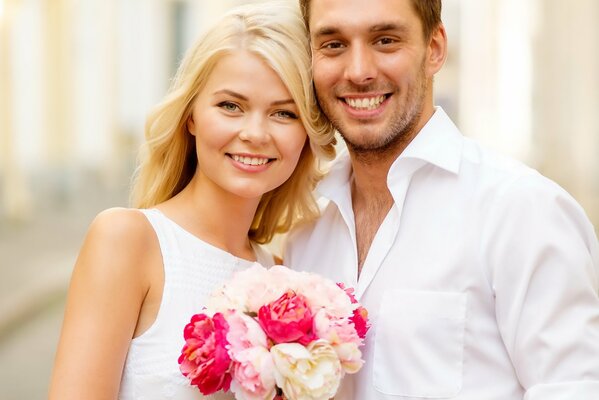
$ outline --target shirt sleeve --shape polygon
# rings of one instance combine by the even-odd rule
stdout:
[[[594,229],[580,206],[559,186],[536,173],[511,182],[495,199],[489,211],[481,243],[482,262],[488,267],[488,273],[495,296],[496,319],[506,348],[521,384],[526,391],[525,400],[560,400],[564,399],[595,400],[599,398],[599,251]]]

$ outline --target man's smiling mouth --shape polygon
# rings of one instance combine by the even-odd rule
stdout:
[[[383,102],[388,96],[386,95],[378,95],[380,96],[364,97],[358,98],[352,97],[342,98],[345,102],[348,105],[352,108],[358,110],[371,110],[375,109],[380,106]]]

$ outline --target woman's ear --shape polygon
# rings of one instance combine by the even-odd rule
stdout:
[[[187,128],[190,134],[194,136],[196,135],[195,128],[195,123],[193,119],[193,113],[190,113],[189,117],[188,117],[186,125],[187,125]]]
[[[443,24],[441,22],[431,34],[431,38],[430,38],[427,52],[427,75],[431,77],[439,71],[445,62],[447,55],[447,38],[445,29]]]

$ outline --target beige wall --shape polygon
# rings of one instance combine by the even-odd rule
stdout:
[[[553,178],[570,192],[582,204],[597,228],[599,227],[599,136],[599,25],[599,3],[595,0],[579,0],[572,2],[564,2],[560,0],[544,0],[540,9],[540,28],[534,42],[535,62],[533,116],[535,127],[533,141],[535,160],[541,172]]]
[[[61,185],[61,198],[76,195],[81,171],[93,171],[103,185],[125,180],[131,172],[136,145],[142,137],[144,116],[164,93],[172,73],[174,29],[172,15],[173,4],[187,4],[185,47],[219,15],[231,7],[249,1],[134,0],[123,2],[115,0],[2,0],[0,49],[3,60],[0,81],[2,92],[0,171],[2,189],[0,219],[31,219],[39,205],[36,190],[52,190]],[[595,223],[599,223],[597,160],[599,89],[599,31],[595,22],[599,16],[599,3],[593,0],[581,0],[566,4],[560,0],[479,0],[475,2],[445,0],[444,5],[450,44],[450,55],[446,66],[436,79],[436,97],[448,110],[464,133],[491,147],[525,161],[566,187],[585,207]],[[41,187],[35,183],[36,179],[44,181]]]
[[[128,180],[133,170],[136,149],[142,137],[145,114],[165,93],[177,61],[176,48],[185,48],[219,15],[233,5],[252,1],[244,0],[0,0],[0,372],[0,399],[44,399],[60,322],[68,277],[86,229],[93,216],[103,208],[127,205]],[[444,12],[450,43],[447,65],[436,79],[436,97],[466,135],[530,164],[566,188],[584,207],[597,228],[599,224],[599,62],[599,0],[444,0]],[[172,18],[178,6],[185,11],[181,21]],[[36,354],[35,366],[22,354]],[[36,376],[33,382],[21,378],[25,376]]]
[[[465,135],[472,137],[489,147],[521,160],[557,182],[567,190],[581,203],[597,229],[599,225],[599,159],[596,155],[599,149],[599,28],[596,23],[599,18],[599,2],[592,0],[569,2],[558,0],[479,0],[471,2],[444,0],[444,8],[450,18],[446,19],[451,52],[446,68],[437,81],[437,94],[452,105],[454,119]]]

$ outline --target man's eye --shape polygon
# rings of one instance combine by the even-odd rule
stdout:
[[[226,101],[219,103],[217,106],[225,110],[225,111],[234,112],[238,110],[239,110],[239,106],[237,104],[227,101]]]
[[[328,42],[323,45],[322,48],[327,49],[338,49],[343,47],[343,44],[340,42]]]
[[[394,39],[387,37],[382,38],[378,39],[377,43],[384,45],[392,44],[396,42],[395,41]]]

